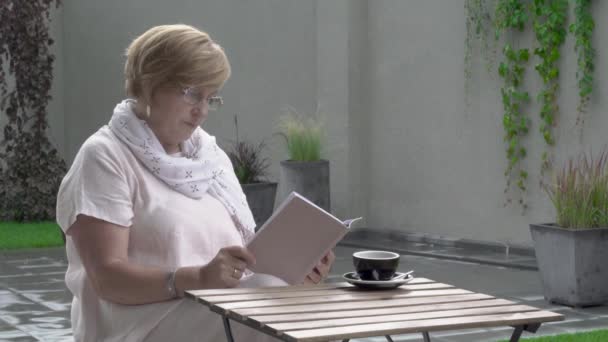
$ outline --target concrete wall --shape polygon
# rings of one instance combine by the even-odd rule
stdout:
[[[211,116],[204,128],[225,144],[234,139],[233,114],[239,114],[241,138],[267,140],[272,161],[271,178],[278,179],[278,162],[287,156],[282,141],[274,135],[278,118],[284,106],[291,106],[304,113],[319,112],[327,118],[328,136],[326,156],[332,163],[332,209],[340,217],[364,215],[367,226],[379,229],[396,229],[491,241],[529,243],[528,222],[552,221],[553,213],[548,200],[538,187],[540,156],[544,148],[538,133],[538,106],[535,102],[528,108],[533,120],[530,137],[526,139],[529,155],[524,164],[530,175],[528,199],[530,208],[523,216],[518,205],[504,207],[505,168],[500,83],[495,71],[487,73],[486,62],[477,52],[473,60],[470,88],[465,94],[464,62],[466,29],[464,1],[424,0],[339,0],[329,1],[317,0],[195,1],[104,1],[83,0],[63,2],[62,76],[65,112],[64,141],[66,159],[70,162],[83,141],[110,118],[112,107],[124,97],[122,70],[124,50],[132,39],[153,25],[181,22],[197,26],[211,33],[227,50],[235,73],[222,92],[227,105]],[[558,163],[578,150],[600,150],[606,125],[605,81],[608,67],[605,57],[608,47],[600,39],[607,28],[608,3],[599,2],[595,5],[597,62],[595,92],[581,138],[576,131],[574,123],[578,98],[575,79],[576,57],[570,35],[563,49],[561,110],[556,133],[558,144],[552,151]],[[526,83],[534,98],[540,88],[532,60]],[[521,45],[531,46],[534,38],[528,32]]]
[[[351,200],[348,188],[357,187],[362,174],[356,174],[356,181],[344,175],[349,168],[359,170],[359,162],[351,163],[349,136],[355,126],[350,124],[350,109],[349,36],[352,6],[345,0],[333,2],[268,0],[251,2],[235,1],[178,1],[174,2],[148,1],[145,7],[136,6],[134,2],[88,0],[64,2],[64,20],[65,90],[67,159],[71,161],[83,141],[109,119],[114,105],[124,97],[122,69],[124,51],[131,40],[151,26],[162,24],[181,22],[193,25],[208,31],[226,50],[233,67],[233,77],[228,82],[223,92],[225,103],[221,110],[211,115],[204,128],[225,146],[235,139],[233,116],[238,113],[241,139],[266,140],[269,146],[268,155],[273,161],[270,173],[270,179],[278,179],[278,162],[287,156],[283,141],[276,135],[278,119],[289,105],[304,115],[318,112],[327,118],[328,130],[326,157],[332,160],[332,195],[334,212],[347,216],[352,204],[363,210],[363,195]]]
[[[464,80],[464,61],[466,29],[463,1],[422,0],[418,1],[379,0],[369,7],[370,80],[371,124],[369,128],[370,162],[369,224],[373,227],[397,229],[484,240],[524,243],[531,241],[527,225],[531,222],[554,220],[548,199],[538,186],[541,155],[544,147],[538,132],[538,105],[533,102],[528,111],[533,119],[530,136],[526,141],[529,154],[524,164],[530,174],[528,197],[530,209],[523,215],[517,205],[503,207],[504,200],[506,157],[504,153],[500,80],[493,69],[491,74],[486,72],[486,62],[478,57],[474,60],[470,106],[465,105]],[[594,43],[597,50],[595,92],[584,128],[581,142],[575,128],[575,122],[578,94],[575,76],[576,56],[573,52],[573,38],[569,35],[563,50],[559,125],[556,131],[557,145],[553,150],[557,165],[574,152],[592,147],[596,152],[606,143],[604,129],[608,124],[605,81],[608,69],[606,38],[603,34],[607,28],[608,2],[596,2],[594,10],[596,25]],[[532,58],[527,74],[526,84],[534,99],[539,89],[538,77],[533,67],[537,58]],[[532,34],[526,34],[520,47],[532,46]]]
[[[65,2],[65,26],[70,28],[65,31],[66,91],[66,106],[70,129],[66,134],[69,147],[67,157],[72,159],[82,142],[109,119],[115,104],[124,97],[123,73],[124,51],[132,39],[154,25],[174,23],[186,23],[208,31],[226,50],[233,68],[233,78],[227,82],[222,94],[226,103],[221,110],[212,114],[206,124],[205,129],[218,137],[220,143],[226,145],[235,139],[233,117],[238,113],[241,139],[267,140],[269,147],[268,156],[276,162],[286,155],[279,138],[275,136],[277,119],[284,107],[289,105],[303,112],[313,112],[316,106],[316,36],[315,3],[310,1],[290,1],[270,0],[250,2],[236,1],[149,1],[143,2],[103,1],[86,0]],[[271,178],[277,179],[278,163],[272,163]]]

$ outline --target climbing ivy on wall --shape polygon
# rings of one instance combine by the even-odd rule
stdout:
[[[492,39],[491,33],[486,28],[491,25],[492,19],[492,13],[496,0],[465,0],[465,11],[467,32],[465,40],[464,72],[465,80],[465,98],[468,107],[469,103],[472,72],[472,62],[474,47],[478,45],[483,56],[487,63],[487,67],[488,71],[494,70],[494,63],[496,51],[496,40]]]
[[[567,0],[534,0],[532,4],[532,12],[534,15],[534,30],[538,45],[534,50],[534,54],[540,58],[540,62],[534,66],[543,82],[544,87],[539,93],[537,97],[537,101],[541,106],[540,111],[541,123],[539,129],[546,144],[552,146],[556,143],[552,131],[559,109],[557,102],[557,93],[559,89],[559,83],[558,79],[560,74],[559,69],[557,64],[561,56],[560,49],[564,42],[567,35],[566,24],[568,5]],[[542,155],[541,173],[550,167],[549,163],[548,152],[544,151]]]
[[[527,206],[525,199],[526,183],[529,174],[521,166],[522,159],[526,157],[527,152],[522,140],[529,132],[529,119],[525,111],[525,105],[530,99],[529,93],[523,89],[523,79],[530,53],[528,49],[514,49],[510,43],[506,43],[503,49],[504,60],[499,64],[498,73],[502,79],[501,95],[503,108],[503,118],[504,140],[506,144],[507,167],[504,173],[507,180],[505,191],[507,195],[507,203],[511,202],[509,192],[514,180],[519,192],[518,202],[524,210]],[[496,38],[505,35],[505,40],[514,40],[517,34],[524,31],[529,18],[524,1],[520,0],[499,0],[496,7]]]
[[[498,67],[498,74],[502,80],[501,97],[503,108],[503,126],[507,166],[505,170],[507,203],[511,203],[511,189],[518,190],[520,195],[518,202],[523,209],[527,208],[525,193],[527,189],[528,172],[522,167],[522,160],[528,155],[523,139],[529,134],[531,121],[526,111],[531,98],[525,87],[524,78],[528,61],[534,56],[535,69],[542,82],[542,86],[534,97],[539,105],[540,122],[538,130],[546,144],[546,148],[541,157],[541,178],[551,166],[550,148],[557,142],[553,132],[559,117],[558,97],[561,91],[559,86],[561,49],[569,30],[575,39],[575,50],[577,54],[577,74],[579,97],[577,124],[582,126],[585,111],[593,91],[593,79],[595,51],[592,45],[592,37],[595,24],[592,17],[592,0],[465,0],[467,32],[465,54],[465,82],[470,82],[472,51],[472,42],[481,41],[480,48],[487,51],[489,46],[484,34],[494,27],[495,40],[503,43],[503,58]],[[528,48],[520,46],[524,32],[531,27],[536,41],[531,53]],[[574,6],[574,17],[571,24],[567,28],[569,6]]]
[[[595,25],[591,11],[591,0],[575,0],[574,15],[574,22],[570,25],[569,29],[575,38],[575,50],[577,54],[577,75],[579,91],[579,102],[578,109],[577,124],[583,125],[584,119],[583,115],[593,90],[593,78],[595,51],[592,45],[592,36]]]
[[[51,98],[50,92],[53,79],[53,67],[54,57],[49,47],[53,44],[49,31],[50,14],[53,6],[59,6],[60,0],[0,0],[0,111],[7,119],[0,142],[0,221],[35,221],[54,220],[57,190],[66,171],[66,165],[47,135],[48,127],[48,114],[47,107]]]

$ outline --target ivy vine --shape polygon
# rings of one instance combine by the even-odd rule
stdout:
[[[53,42],[50,36],[48,24],[52,5],[59,6],[59,0],[9,0],[0,2],[0,111],[4,112],[8,119],[3,131],[4,135],[0,145],[0,221],[37,221],[54,219],[57,190],[66,171],[65,163],[47,137],[47,106],[51,98],[50,93],[53,77],[53,65],[54,57],[49,48]],[[10,75],[14,82],[7,81]]]
[[[504,139],[507,144],[507,151],[508,164],[505,174],[509,180],[506,186],[510,187],[510,176],[517,167],[518,178],[516,183],[518,188],[524,192],[526,189],[525,182],[528,175],[526,171],[522,170],[519,166],[521,161],[526,155],[526,150],[521,141],[522,137],[528,134],[529,128],[529,120],[522,109],[523,105],[530,100],[529,93],[521,89],[523,79],[525,71],[525,64],[529,59],[529,50],[525,49],[514,50],[510,45],[506,45],[503,51],[506,60],[499,65],[499,74],[505,83],[501,89],[503,109],[504,109],[503,120],[503,125],[505,134]],[[523,203],[523,198],[519,203]]]
[[[595,26],[591,10],[592,0],[510,0],[497,0],[493,18],[486,14],[490,0],[465,0],[467,20],[467,35],[465,57],[465,77],[471,77],[471,67],[472,43],[478,40],[482,40],[481,48],[487,52],[488,46],[484,34],[484,28],[487,20],[493,21],[495,32],[495,42],[504,40],[503,59],[498,68],[498,73],[503,81],[501,92],[502,97],[504,138],[508,163],[505,172],[507,180],[506,193],[514,186],[520,191],[520,203],[523,209],[527,208],[524,198],[528,174],[520,165],[527,153],[522,139],[529,133],[530,121],[524,110],[530,99],[529,93],[525,91],[522,83],[531,52],[527,49],[518,49],[516,45],[518,32],[525,32],[529,19],[533,19],[533,31],[537,42],[533,54],[539,58],[535,68],[544,83],[536,98],[540,106],[540,116],[541,120],[539,130],[547,146],[555,146],[555,138],[552,132],[559,109],[557,102],[560,72],[558,64],[561,56],[560,49],[564,43],[569,29],[576,39],[575,48],[578,64],[577,75],[579,94],[577,125],[584,123],[583,115],[593,90],[593,79],[595,52],[592,46],[592,36]],[[551,164],[547,149],[542,153],[541,177]],[[575,21],[568,27],[566,26],[569,4],[574,3]],[[507,203],[512,202],[508,195]]]
[[[472,68],[472,59],[475,42],[479,42],[480,50],[487,63],[487,71],[494,70],[494,65],[496,45],[496,40],[488,39],[489,31],[486,29],[492,25],[492,16],[491,14],[495,0],[465,0],[465,11],[467,32],[465,40],[464,74],[465,78],[465,100],[467,105],[469,105],[469,97],[471,84]],[[494,45],[490,46],[490,42],[494,42]]]
[[[514,49],[508,42],[503,49],[504,60],[499,65],[498,72],[503,81],[501,89],[502,101],[504,111],[503,116],[504,140],[506,144],[506,154],[508,162],[505,174],[507,181],[505,190],[507,194],[512,185],[512,181],[515,175],[515,183],[520,192],[519,203],[525,211],[527,207],[524,196],[528,174],[521,166],[522,159],[526,157],[527,152],[522,142],[523,137],[529,133],[529,119],[524,110],[524,105],[530,101],[529,93],[523,89],[522,84],[527,64],[530,54],[528,49]],[[523,32],[529,18],[526,4],[521,0],[498,0],[495,14],[496,36],[497,40],[508,32],[511,39],[514,32]],[[512,201],[507,197],[507,203]]]
[[[575,50],[577,53],[578,66],[577,71],[577,75],[579,91],[579,102],[578,109],[577,124],[583,125],[583,114],[590,98],[593,88],[593,76],[595,51],[592,45],[592,36],[595,25],[591,11],[591,0],[574,0],[575,4],[574,12],[575,18],[575,22],[571,24],[569,28],[570,32],[574,34],[575,38]]]
[[[528,19],[528,13],[526,4],[521,0],[499,0],[496,6],[495,15],[496,37],[497,40],[506,29],[515,29],[523,32]]]
[[[559,89],[559,69],[557,65],[561,55],[559,49],[564,42],[567,34],[566,25],[568,6],[568,0],[534,0],[532,7],[532,11],[534,14],[534,31],[538,44],[533,53],[540,58],[540,62],[535,67],[543,82],[545,88],[537,95],[537,101],[541,104],[540,115],[542,120],[539,128],[543,138],[547,145],[552,146],[556,143],[551,130],[555,122],[555,117],[559,110],[556,93]],[[549,159],[546,150],[542,155],[542,163],[541,172],[545,170],[549,167]]]

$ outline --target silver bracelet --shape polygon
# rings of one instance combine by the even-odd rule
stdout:
[[[173,270],[168,273],[166,280],[166,287],[171,298],[173,299],[178,297],[177,295],[177,291],[175,283],[176,274],[176,270]]]

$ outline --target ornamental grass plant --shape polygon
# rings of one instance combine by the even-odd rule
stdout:
[[[232,163],[234,171],[241,185],[242,184],[260,183],[264,181],[267,174],[267,170],[270,165],[268,158],[263,157],[262,154],[266,147],[264,140],[258,144],[248,141],[242,141],[239,139],[238,122],[238,117],[235,115],[234,120],[236,136],[236,141],[230,148],[227,153]]]
[[[607,162],[608,154],[605,147],[602,152],[594,157],[591,153],[583,153],[576,157],[568,160],[562,169],[558,171],[552,183],[544,186],[555,208],[557,218],[556,222],[559,227],[571,229],[594,228],[608,228],[608,169]]]
[[[267,158],[262,157],[262,152],[266,146],[264,142],[257,144],[247,141],[239,141],[234,145],[232,149],[228,154],[233,165],[234,171],[240,183],[243,184],[259,183],[263,181],[266,175],[269,166],[269,162]]]
[[[286,138],[289,158],[290,161],[308,162],[321,160],[321,154],[323,138],[323,121],[317,117],[305,117],[292,110],[291,110],[280,118],[279,128],[282,135]]]

